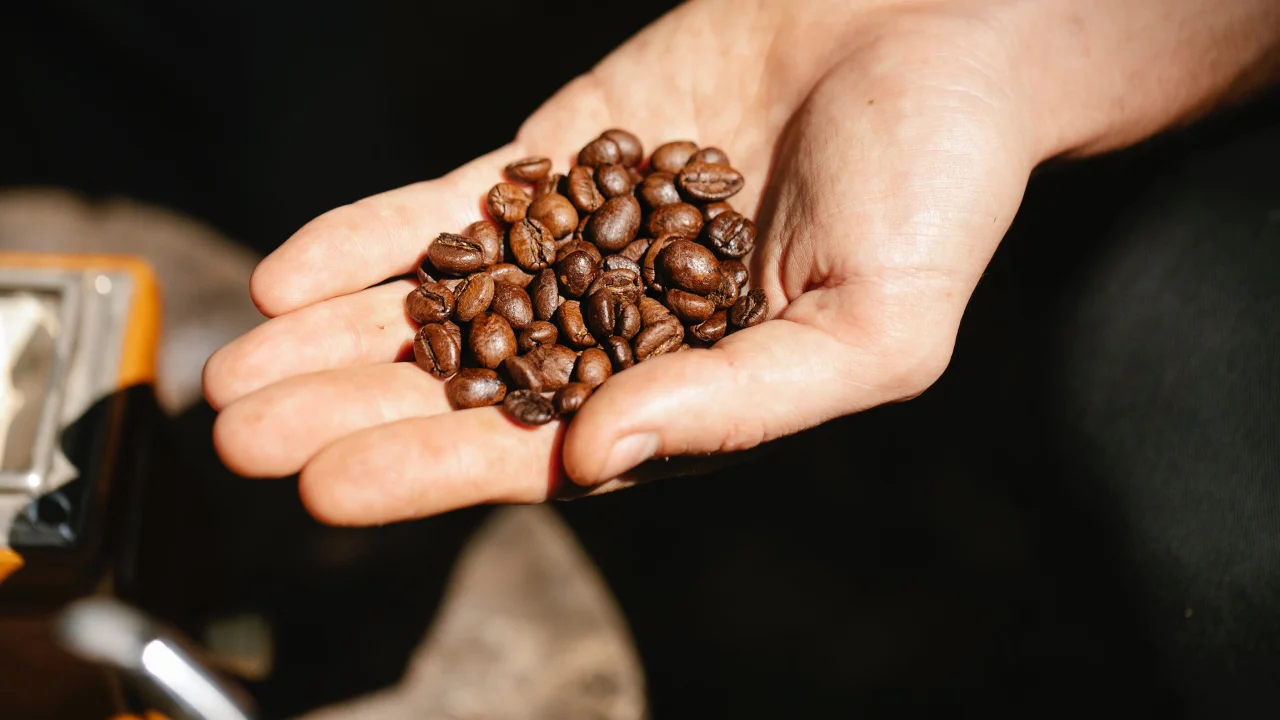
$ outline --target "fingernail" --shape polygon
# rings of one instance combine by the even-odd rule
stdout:
[[[657,435],[652,433],[642,433],[627,436],[615,443],[602,469],[600,481],[607,481],[615,478],[650,458],[656,453],[659,447],[659,439]]]

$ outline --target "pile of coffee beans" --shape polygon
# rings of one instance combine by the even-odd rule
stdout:
[[[732,331],[761,323],[768,315],[764,291],[748,289],[748,270],[740,260],[753,249],[757,230],[752,220],[735,211],[728,200],[742,189],[745,180],[722,150],[685,141],[668,142],[654,150],[646,166],[641,141],[627,130],[610,129],[583,147],[567,175],[553,172],[552,161],[538,156],[517,161],[504,168],[508,180],[490,188],[485,203],[492,220],[478,220],[459,234],[443,233],[432,242],[417,271],[421,284],[406,297],[407,313],[422,326],[414,339],[414,359],[423,370],[445,381],[450,405],[457,410],[499,404],[514,421],[533,427],[572,414],[614,373],[663,354],[712,345]]]

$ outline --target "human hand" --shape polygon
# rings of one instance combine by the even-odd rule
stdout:
[[[1042,126],[1017,71],[1018,49],[991,3],[913,4],[699,0],[666,16],[556,95],[526,122],[514,142],[445,176],[338,208],[308,224],[259,267],[252,280],[253,299],[271,320],[215,354],[206,368],[206,396],[221,413],[214,432],[218,450],[231,469],[249,476],[282,476],[301,471],[300,492],[313,515],[335,524],[373,524],[428,515],[483,502],[540,502],[564,488],[563,475],[585,488],[608,489],[633,481],[630,471],[648,458],[740,451],[836,417],[920,394],[944,371],[967,300],[1016,211],[1029,173],[1062,139]],[[731,335],[713,348],[661,356],[611,378],[567,427],[557,423],[532,430],[513,425],[495,407],[451,412],[439,383],[409,363],[398,363],[415,329],[401,309],[410,281],[377,282],[412,271],[429,238],[479,220],[479,199],[508,162],[527,155],[546,155],[561,163],[603,129],[618,126],[637,132],[650,151],[657,142],[683,137],[724,148],[749,181],[734,206],[759,220],[760,238],[750,264],[753,284],[765,290],[775,320]]]

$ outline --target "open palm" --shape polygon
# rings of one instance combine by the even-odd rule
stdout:
[[[998,57],[977,53],[966,39],[984,30],[974,17],[880,13],[823,2],[761,4],[700,0],[665,17],[559,93],[525,123],[515,142],[442,177],[340,207],[311,222],[260,265],[251,282],[254,299],[271,320],[215,354],[206,368],[206,395],[221,412],[214,434],[219,451],[231,469],[251,477],[301,474],[301,493],[312,512],[329,523],[368,524],[418,517],[479,503],[543,501],[569,478],[591,488],[626,485],[631,469],[648,458],[739,451],[848,413],[913,396],[928,387],[946,367],[964,305],[1014,214],[1035,156],[1020,126]],[[682,137],[724,148],[748,181],[734,206],[757,219],[761,236],[750,264],[753,285],[765,290],[775,320],[731,335],[711,349],[664,355],[614,376],[568,425],[518,428],[493,407],[451,412],[440,383],[410,363],[399,362],[416,329],[401,305],[411,281],[379,282],[411,272],[432,236],[457,231],[480,217],[480,198],[510,160],[544,154],[562,165],[603,129],[617,126],[634,131],[648,146]]]

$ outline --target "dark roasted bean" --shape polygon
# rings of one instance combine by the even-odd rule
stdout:
[[[545,177],[551,171],[552,163],[550,159],[543,157],[529,157],[514,162],[506,166],[505,173],[513,182],[528,183],[535,183]]]
[[[627,258],[635,262],[639,265],[643,260],[645,253],[653,241],[653,238],[642,237],[634,240],[616,254],[619,256]]]
[[[519,353],[527,353],[539,346],[554,344],[558,337],[558,330],[553,323],[543,320],[535,320],[519,333],[517,340],[517,348]]]
[[[767,298],[763,289],[758,288],[752,290],[737,301],[730,310],[728,314],[729,321],[735,326],[741,328],[751,327],[762,322],[767,318],[768,310]]]
[[[516,265],[508,263],[500,263],[487,269],[488,274],[497,282],[510,284],[525,288],[532,280],[534,276],[524,271]]]
[[[451,407],[458,410],[495,405],[505,399],[506,387],[495,371],[487,369],[469,368],[460,371],[445,384],[446,395]]]
[[[481,313],[488,310],[493,300],[497,283],[493,280],[492,276],[484,272],[478,272],[469,276],[458,286],[455,294],[456,298],[454,313],[456,319],[460,322],[469,322]]]
[[[628,195],[611,198],[604,203],[591,217],[586,227],[585,239],[594,243],[604,252],[618,252],[635,238],[641,222],[641,211],[638,201],[633,197]]]
[[[562,238],[571,234],[577,227],[579,220],[578,214],[572,203],[562,195],[553,193],[545,195],[533,201],[527,212],[527,217],[538,221],[546,227],[556,239]]]
[[[621,159],[621,153],[617,143],[607,137],[599,137],[583,147],[578,156],[579,165],[598,168],[607,165],[618,163]]]
[[[512,355],[505,359],[502,366],[503,373],[509,381],[511,387],[539,392],[543,391],[543,380],[537,365],[526,357]]]
[[[703,234],[707,245],[721,258],[734,259],[743,257],[754,248],[757,232],[754,222],[739,213],[733,212],[724,212],[708,223]]]
[[[620,306],[615,326],[617,335],[629,340],[637,334],[642,326],[642,318],[637,304],[625,303]]]
[[[569,254],[560,261],[556,263],[555,272],[561,287],[567,296],[575,298],[582,296],[592,284],[600,276],[600,267],[598,261],[585,251],[579,250]]]
[[[654,237],[660,237],[664,235],[676,235],[689,239],[696,238],[703,225],[702,213],[695,206],[682,202],[665,205],[653,211],[650,216],[647,228],[650,235]]]
[[[618,296],[610,288],[602,288],[589,296],[582,304],[582,311],[587,327],[596,338],[601,341],[616,334],[615,331],[620,303]]]
[[[671,316],[671,312],[667,307],[657,300],[647,296],[642,296],[637,304],[640,312],[641,317],[642,327],[648,327],[664,320]]]
[[[554,238],[548,229],[538,221],[530,218],[525,218],[514,224],[507,235],[512,258],[517,265],[529,272],[541,270],[555,262],[556,250]]]
[[[622,301],[630,303],[637,302],[644,289],[640,276],[628,269],[616,269],[604,272],[594,281],[587,291],[588,296],[602,288],[609,288],[619,295]]]
[[[637,277],[641,277],[641,268],[638,262],[622,254],[615,254],[605,258],[601,266],[603,271],[624,269],[633,272]]]
[[[684,330],[678,319],[673,316],[645,328],[638,333],[632,342],[634,358],[638,362],[642,362],[653,357],[675,350],[683,342]]]
[[[734,259],[727,259],[720,262],[721,272],[733,278],[740,291],[746,287],[749,279],[749,272],[745,265],[739,261]]]
[[[634,188],[628,169],[618,164],[606,165],[596,170],[595,177],[598,186],[602,194],[607,198],[630,194]]]
[[[427,282],[412,290],[407,296],[405,305],[408,315],[417,323],[436,323],[446,321],[453,311],[455,300],[453,293],[446,286],[433,282]]]
[[[502,234],[500,230],[487,220],[480,220],[469,225],[463,234],[474,242],[481,246],[483,258],[482,263],[486,268],[502,261]]]
[[[730,165],[729,155],[719,148],[713,147],[707,147],[699,150],[690,157],[689,162],[698,162],[711,164]]]
[[[491,311],[503,317],[513,329],[517,331],[526,328],[534,319],[532,303],[528,294],[524,289],[508,284],[495,284],[495,290],[491,307]]]
[[[535,317],[540,320],[550,320],[560,302],[559,287],[555,272],[551,267],[541,271],[529,287]]]
[[[664,286],[680,288],[698,294],[704,295],[717,289],[720,285],[720,273],[717,258],[706,248],[688,240],[678,239],[666,245],[657,256],[657,268]]]
[[[642,262],[642,278],[646,286],[660,293],[664,288],[662,284],[663,279],[657,271],[657,258],[661,251],[673,240],[679,238],[675,236],[661,236],[653,241],[647,249]]]
[[[509,418],[519,424],[530,427],[543,425],[555,418],[556,414],[555,408],[550,399],[544,397],[537,391],[521,389],[507,393],[502,406],[504,414]]]
[[[591,255],[595,262],[600,263],[602,260],[602,256],[598,248],[591,243],[581,239],[574,239],[559,248],[557,255],[557,262],[575,251],[582,251]]]
[[[514,333],[509,323],[502,317],[496,314],[486,312],[476,316],[471,322],[469,344],[472,354],[480,365],[491,370],[497,368],[506,358],[516,354],[516,342]]]
[[[672,141],[664,144],[655,149],[652,155],[650,163],[654,170],[674,174],[679,173],[692,156],[698,150],[698,146],[690,141]]]
[[[681,202],[681,197],[675,183],[675,175],[669,172],[654,172],[643,180],[640,191],[640,196],[651,210],[670,204]]]
[[[553,405],[558,415],[563,416],[575,414],[592,394],[592,387],[584,383],[574,382],[565,386],[556,392],[552,399]]]
[[[547,344],[536,347],[528,353],[524,357],[534,364],[541,379],[543,389],[550,391],[557,390],[569,382],[578,354],[573,350],[563,345],[557,344]]]
[[[600,136],[614,142],[618,148],[620,157],[619,162],[625,166],[632,167],[639,165],[643,159],[644,155],[643,145],[637,136],[626,130],[616,128],[607,130]]]
[[[745,183],[743,176],[736,170],[726,165],[719,165],[697,162],[690,162],[677,174],[677,185],[683,193],[695,199],[706,202],[726,200],[741,190]]]
[[[612,364],[607,354],[598,347],[592,347],[584,350],[578,358],[575,370],[575,379],[594,388],[605,382],[612,374]]]
[[[716,303],[705,297],[678,289],[673,288],[667,290],[665,297],[665,304],[680,320],[686,323],[699,323],[710,317],[716,311]]]
[[[740,290],[734,278],[724,272],[723,266],[720,283],[717,289],[708,294],[707,297],[719,309],[727,309],[735,303],[740,295]]]
[[[713,344],[723,338],[727,329],[727,314],[723,309],[713,314],[706,320],[689,328],[689,334],[701,342],[708,344]]]
[[[701,208],[705,222],[709,222],[721,214],[734,211],[732,205],[727,201],[720,201],[707,204]]]
[[[594,176],[593,168],[580,165],[573,168],[569,171],[566,182],[566,195],[580,213],[591,213],[596,211],[606,200],[597,186]]]
[[[428,249],[428,256],[432,264],[438,271],[447,275],[464,275],[482,268],[484,259],[482,247],[478,243],[457,234],[442,233],[432,243]]]
[[[555,320],[560,332],[561,340],[571,347],[580,349],[593,346],[596,342],[586,325],[579,302],[574,300],[567,300],[558,307],[555,316]]]
[[[438,379],[446,379],[458,372],[461,362],[461,351],[460,334],[457,327],[450,322],[425,324],[415,335],[413,348],[415,362],[419,367]]]
[[[486,206],[489,213],[495,219],[508,224],[514,223],[524,218],[528,207],[530,203],[530,199],[524,188],[519,185],[504,182],[496,185],[488,192]]]
[[[630,342],[625,338],[615,336],[607,339],[603,346],[612,363],[615,372],[619,372],[634,365],[635,361]]]

